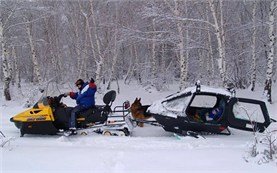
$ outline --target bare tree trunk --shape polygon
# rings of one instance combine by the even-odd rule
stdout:
[[[75,38],[74,36],[74,40],[75,46],[74,44],[75,51],[77,55],[77,67],[78,73],[77,77],[80,77],[81,75],[81,64],[82,66],[81,60],[82,62],[80,47],[81,47],[80,44],[81,40],[80,42],[79,29],[78,22],[77,22],[79,18],[79,16],[75,18],[77,18],[78,19],[73,18],[75,19],[72,19],[73,31]]]
[[[88,54],[88,50],[89,46],[86,46],[86,48],[82,50],[80,57],[81,61],[80,59],[81,63],[80,69],[79,73],[80,71],[78,78],[88,78],[88,74],[86,69],[87,69]],[[88,37],[86,34],[85,39],[85,40],[83,44],[87,44],[87,41]],[[86,31],[88,30],[86,29],[85,29]]]
[[[117,61],[118,54],[117,51],[118,50],[115,50],[115,54],[113,56],[112,61],[112,65],[110,73],[111,73],[109,78],[108,81],[107,90],[109,90],[111,86],[111,83],[114,78],[115,68]],[[115,49],[118,49],[116,47],[115,47]]]
[[[187,80],[188,68],[188,52],[187,50],[186,55],[184,54],[185,42],[183,27],[183,23],[181,20],[177,20],[176,22],[179,40],[179,42],[177,45],[179,51],[177,54],[178,60],[179,58],[180,74],[180,81],[179,88],[180,90],[185,87],[185,84]],[[179,8],[180,6],[180,2],[176,0],[174,0],[174,5],[171,5],[170,2],[171,1],[165,0],[164,1],[167,5],[171,11],[174,15],[174,16],[178,18],[181,17]],[[186,32],[185,34],[187,40],[188,38],[188,31],[184,31]],[[187,6],[187,1],[185,0],[185,6]],[[186,16],[187,14],[187,7],[185,7],[186,9]]]
[[[61,75],[59,78],[56,78],[57,80],[55,81],[59,82],[58,81],[62,80],[62,74],[61,76],[62,70],[61,71],[62,66],[62,62],[61,64],[62,57],[61,50],[59,48],[59,44],[60,46],[59,42],[59,38],[57,33],[56,32],[55,46],[56,44],[56,49],[55,53],[56,51],[56,56],[55,56],[56,58],[55,65],[56,63],[55,68],[56,72]],[[57,79],[61,79],[59,80]]]
[[[211,79],[214,80],[215,73],[214,62],[214,54],[212,44],[212,37],[210,31],[208,31],[208,39],[207,46],[209,49],[209,56],[207,56],[208,60],[207,58],[207,69],[209,77],[207,84],[208,82],[208,85],[210,85],[210,81]],[[209,18],[210,18],[208,12],[206,12],[206,20],[209,21],[210,21]]]
[[[275,33],[274,30],[274,25],[275,19],[274,12],[276,9],[276,1],[274,0],[272,0],[270,5],[269,18],[269,30],[268,34],[269,38],[269,48],[267,60],[267,64],[266,79],[264,90],[267,92],[267,99],[269,103],[272,103],[271,92],[272,80],[273,72],[274,54],[274,46],[276,39]]]
[[[10,82],[11,80],[9,72],[8,62],[7,58],[8,54],[8,52],[5,46],[4,37],[4,32],[3,34],[4,28],[2,21],[0,19],[0,38],[2,54],[1,53],[2,61],[3,78],[4,80],[4,89],[3,87],[5,99],[6,100],[8,101],[11,100],[10,89]]]
[[[134,44],[133,46],[134,52],[135,61],[134,59],[134,67],[135,65],[134,70],[134,75],[138,81],[140,85],[142,83],[141,72],[140,73],[141,68],[140,70],[141,66],[139,64],[139,59],[138,55],[137,48]]]
[[[49,46],[48,50],[49,48],[49,53],[50,54],[46,55],[46,57],[51,59],[51,66],[53,66],[55,70],[55,58],[53,50],[54,45],[55,46],[52,41],[50,35],[50,31],[49,33],[50,28],[48,22],[50,23],[50,19],[44,19],[44,22],[47,29],[45,31],[46,42],[47,42]]]
[[[115,69],[117,61],[118,55],[118,51],[119,47],[117,42],[118,40],[118,29],[117,24],[116,25],[114,33],[114,47],[112,62],[111,72],[110,77],[108,81],[108,85],[107,87],[108,91],[110,89],[112,80],[116,79],[118,85],[118,80],[115,76],[114,78]],[[119,13],[118,9],[118,5],[116,2],[115,10],[116,16],[115,14],[115,18],[116,24],[117,22],[118,24],[119,19],[118,21]],[[119,89],[119,84],[118,87],[118,94],[120,90]]]
[[[111,83],[114,78],[115,68],[117,62],[118,54],[117,38],[117,34],[118,34],[117,28],[116,28],[114,40],[114,45],[115,43],[114,48],[114,52],[112,60],[112,65],[110,73],[111,73],[108,81],[107,90],[109,90],[111,86]]]
[[[165,63],[166,59],[165,54],[165,49],[166,45],[164,44],[162,44],[161,50],[162,48],[161,52],[162,50],[161,63],[161,69],[163,69],[162,72],[162,85],[166,85],[166,73],[167,75],[166,66],[166,61]]]
[[[223,24],[223,11],[222,0],[219,1],[220,5],[220,13],[221,13],[220,17],[220,21],[221,27],[219,25],[218,20],[218,16],[216,13],[215,1],[213,0],[209,0],[209,3],[212,14],[214,20],[215,32],[217,40],[218,45],[218,49],[219,53],[218,63],[220,74],[222,81],[223,86],[226,86],[227,82],[226,75],[225,55],[226,57],[225,46],[225,38]]]
[[[214,64],[213,59],[213,53],[211,40],[211,36],[209,32],[208,33],[208,40],[206,44],[209,49],[208,52],[208,56],[206,56],[206,67],[208,76],[207,85],[210,85],[211,83],[211,81],[214,77],[214,69],[213,62]]]
[[[134,70],[134,66],[133,62],[134,56],[133,46],[130,46],[130,57],[132,58],[129,58],[129,65],[127,73],[124,79],[124,84],[129,84],[130,81]],[[126,81],[130,80],[129,81],[129,82]]]
[[[34,44],[31,28],[31,24],[29,20],[26,25],[26,33],[27,33],[30,45],[32,58],[33,68],[33,72],[35,77],[34,78],[34,82],[38,82],[38,84],[41,84],[42,82],[41,73],[40,73],[38,61],[35,49],[35,42]]]
[[[187,58],[184,53],[185,41],[183,30],[183,26],[181,21],[178,20],[177,23],[177,28],[179,36],[179,39],[180,41],[177,46],[178,46],[179,51],[179,55],[180,73],[180,87],[179,85],[180,90],[185,87],[185,83],[187,80],[187,70],[188,65],[187,60],[188,56]],[[174,1],[174,14],[176,17],[180,17],[179,3],[178,1]],[[186,30],[186,37],[188,37],[188,34]],[[186,1],[185,2],[186,4]]]
[[[257,66],[256,61],[256,39],[257,35],[256,22],[256,16],[257,16],[256,12],[257,8],[257,3],[255,0],[253,3],[253,9],[252,13],[253,19],[253,29],[252,42],[251,46],[252,52],[252,63],[251,68],[252,72],[251,77],[251,91],[254,91],[255,87],[256,79],[256,70]]]
[[[93,27],[92,27],[96,44],[95,51],[96,49],[95,54],[94,59],[95,57],[96,71],[96,83],[98,83],[100,84],[101,79],[100,79],[104,62],[104,58],[101,53],[101,50],[100,39],[99,39],[97,31],[96,18],[93,6],[93,0],[90,0],[90,10],[92,18],[92,21]]]
[[[78,78],[83,78],[85,74],[84,70],[86,62],[85,61],[86,57],[85,53],[88,51],[85,51],[89,48],[84,48],[86,49],[83,49],[79,52],[80,54],[78,58],[78,68],[79,72],[78,74]],[[81,4],[80,0],[78,0],[78,3],[80,11],[85,20],[85,40],[83,44],[85,44],[86,46],[87,41],[87,37],[90,37],[91,33],[89,24],[88,15],[84,10]],[[82,46],[80,45],[79,48],[80,50]],[[86,35],[87,32],[89,36]],[[81,40],[80,39],[80,44],[81,44]],[[80,27],[78,26],[76,25],[76,27]],[[91,44],[91,41],[90,42]]]
[[[21,83],[20,72],[18,65],[18,59],[16,49],[13,45],[12,52],[12,56],[14,59],[14,75],[15,83],[18,89],[22,88],[21,87]]]
[[[8,60],[7,61],[8,51],[6,49],[4,44],[2,42],[2,67],[3,71],[4,85],[4,95],[6,100],[11,100],[10,89],[10,84],[11,78],[9,73]]]
[[[158,91],[159,89],[157,81],[158,80],[157,73],[157,62],[156,58],[157,60],[156,53],[156,38],[155,34],[156,30],[155,18],[153,19],[152,20],[152,26],[153,32],[151,48],[151,74],[152,78],[151,81],[151,85],[155,87]]]

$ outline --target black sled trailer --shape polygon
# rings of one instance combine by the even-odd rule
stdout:
[[[231,89],[225,90],[226,89],[213,88],[206,86],[201,86],[197,83],[196,87],[190,87],[181,92],[169,96],[162,100],[156,102],[147,108],[147,113],[152,115],[157,122],[157,123],[161,125],[165,131],[171,132],[183,135],[193,134],[197,133],[204,134],[224,134],[229,135],[230,133],[229,127],[247,131],[255,131],[262,132],[269,126],[271,122],[277,122],[269,117],[266,105],[263,101],[245,98],[239,98],[235,96],[235,91]]]

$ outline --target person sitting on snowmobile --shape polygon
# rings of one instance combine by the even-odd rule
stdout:
[[[85,82],[81,79],[78,79],[75,83],[76,87],[80,90],[77,92],[73,92],[65,93],[65,96],[68,96],[68,94],[71,98],[76,100],[77,106],[74,107],[71,113],[69,125],[69,130],[67,135],[75,135],[77,134],[76,129],[76,116],[77,114],[90,108],[95,106],[95,92],[97,91],[97,87],[92,78],[90,81],[91,82]]]

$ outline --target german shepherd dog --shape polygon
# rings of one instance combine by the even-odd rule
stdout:
[[[145,120],[151,117],[151,115],[147,114],[147,112],[146,111],[149,106],[149,105],[142,106],[141,102],[141,98],[136,98],[134,102],[132,104],[130,108],[131,112],[132,115],[134,119],[139,120]],[[141,127],[145,126],[144,125],[144,123],[142,122],[137,122],[137,125]]]

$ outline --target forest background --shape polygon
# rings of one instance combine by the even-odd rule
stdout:
[[[151,0],[147,1],[125,0],[69,0],[28,1],[20,0],[0,0],[0,22],[1,80],[6,101],[11,99],[10,85],[20,89],[22,82],[44,87],[48,81],[53,81],[59,84],[74,81],[79,78],[89,79],[94,78],[100,91],[110,89],[111,83],[122,79],[127,84],[134,80],[143,87],[152,87],[159,91],[164,90],[172,83],[178,82],[180,90],[198,80],[207,85],[227,86],[231,84],[235,87],[242,89],[247,88],[254,90],[257,83],[263,87],[267,94],[268,101],[272,103],[271,94],[271,84],[276,81],[276,30],[277,4],[275,0],[242,0],[234,1],[228,0]]]

